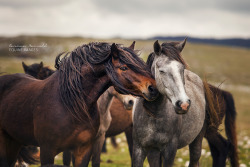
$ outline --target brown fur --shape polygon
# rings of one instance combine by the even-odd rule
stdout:
[[[128,143],[131,157],[132,155],[132,110],[126,110],[124,107],[123,103],[115,97],[113,100],[112,105],[111,103],[110,111],[112,119],[110,126],[107,132],[106,133],[106,137],[110,137],[115,136],[123,132],[125,132],[127,139],[128,137]],[[46,78],[50,76],[50,74],[42,73],[41,74],[42,69],[40,70],[35,70],[38,68],[32,68],[32,65],[29,65],[27,69],[29,69],[36,73],[36,76],[41,76],[44,78]],[[64,152],[63,161],[64,161],[63,164],[65,165],[69,165],[71,160],[71,153],[69,152]],[[26,70],[25,73],[29,74],[30,70]],[[50,70],[54,72],[54,71],[50,69]]]

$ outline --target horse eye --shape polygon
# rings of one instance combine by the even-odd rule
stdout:
[[[164,73],[164,71],[162,70],[160,70],[160,73]]]
[[[128,68],[124,66],[123,66],[119,68],[123,71],[126,71]]]

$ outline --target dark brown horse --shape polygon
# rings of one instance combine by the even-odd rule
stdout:
[[[110,112],[112,119],[112,120],[109,127],[107,132],[106,133],[106,137],[111,137],[119,134],[123,132],[125,132],[129,146],[131,146],[132,138],[132,133],[131,129],[132,125],[132,113],[133,99],[130,97],[121,96],[121,94],[118,94],[114,89],[110,89],[109,92],[115,96],[113,100],[110,108]],[[35,63],[31,65],[26,65],[23,61],[23,66],[25,73],[33,76],[38,78],[38,79],[42,78],[46,78],[50,76],[51,74],[55,72],[55,71],[47,67],[44,67],[42,62],[39,64]],[[71,152],[67,151],[64,151],[63,156],[63,164],[69,166],[71,161]],[[30,149],[35,149],[30,147],[29,148],[25,148],[25,150],[30,151],[28,150]],[[49,71],[49,73],[44,73],[44,71]],[[24,149],[22,147],[21,151],[23,151]],[[132,148],[130,148],[130,151],[132,151]],[[99,99],[103,97],[101,95],[101,97]],[[96,165],[96,162],[91,163],[95,163]],[[39,68],[36,67],[38,66]],[[115,98],[118,97],[120,98]]]
[[[45,79],[54,73],[55,71],[49,68],[50,67],[45,67],[43,66],[43,62],[37,63],[31,64],[33,65],[28,66],[23,62],[22,61],[22,65],[25,73],[30,75],[36,78],[37,79],[41,79],[41,80]]]
[[[130,94],[143,97],[148,100],[152,100],[156,98],[158,94],[153,77],[146,65],[135,53],[133,49],[106,43],[92,43],[78,47],[73,51],[60,60],[57,57],[59,70],[45,80],[38,80],[24,74],[5,75],[0,77],[0,166],[12,166],[15,164],[21,145],[29,145],[40,146],[40,157],[42,165],[54,164],[54,156],[63,150],[68,149],[72,149],[75,157],[75,166],[81,166],[83,158],[88,151],[92,148],[93,141],[99,127],[99,116],[96,102],[98,98],[109,86],[114,85],[115,89],[120,92],[126,94]]]
[[[214,108],[207,108],[207,110],[216,110],[218,117],[218,122],[213,122],[213,127],[206,130],[205,137],[208,141],[211,152],[213,159],[213,167],[221,167],[226,166],[226,160],[228,156],[232,167],[238,167],[239,165],[238,161],[237,146],[236,128],[235,126],[236,116],[236,112],[235,108],[234,101],[232,94],[228,92],[218,88],[210,84],[205,84],[210,90],[210,95],[211,99],[206,99],[207,103],[219,104],[214,106]],[[175,42],[164,42],[161,46],[165,53],[170,54],[168,55],[173,56],[176,54],[180,54],[180,52],[174,48],[177,43]],[[222,121],[225,116],[225,127],[227,139],[224,138],[217,130]],[[151,53],[148,58],[147,63],[150,69],[154,60],[155,54]],[[151,166],[155,166],[160,162],[159,158],[153,158],[151,162]],[[179,46],[182,46],[182,50],[185,45],[186,41],[185,39]],[[215,119],[208,116],[208,123],[211,124],[210,120]],[[184,61],[183,59],[179,62]]]

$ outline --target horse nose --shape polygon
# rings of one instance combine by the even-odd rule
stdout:
[[[151,85],[148,86],[148,91],[151,93],[149,94],[156,95],[158,94],[158,90]]]
[[[181,108],[181,106],[182,102],[179,100],[174,104],[179,108]]]
[[[129,106],[130,104],[131,106],[135,103],[134,102],[133,100],[129,100],[128,104],[129,102]]]
[[[184,111],[187,111],[190,107],[191,104],[191,100],[189,99],[185,102],[183,102],[179,100],[176,102],[176,106]]]

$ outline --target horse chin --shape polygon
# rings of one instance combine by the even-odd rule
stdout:
[[[175,109],[176,114],[183,115],[183,114],[187,114],[188,110],[185,110]]]
[[[124,105],[124,108],[127,110],[131,110],[133,107],[133,105]]]
[[[147,100],[148,101],[153,101],[159,96],[159,92],[157,95],[153,95],[144,93],[142,93],[143,98]]]

